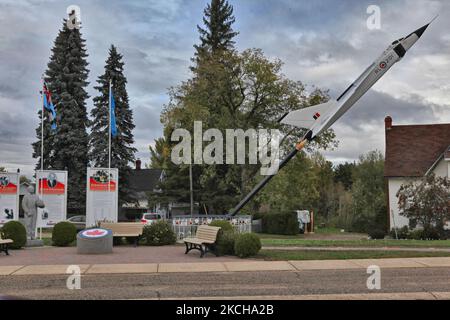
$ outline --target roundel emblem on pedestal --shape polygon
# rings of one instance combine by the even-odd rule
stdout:
[[[98,228],[94,228],[96,229],[90,229],[80,232],[80,236],[84,238],[94,239],[99,238],[101,238],[107,236],[110,232],[110,230]]]

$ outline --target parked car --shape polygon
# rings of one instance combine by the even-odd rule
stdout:
[[[162,218],[160,214],[156,213],[144,213],[143,212],[142,217],[140,220],[143,224],[148,225],[150,225],[156,221],[161,220]]]
[[[69,222],[75,225],[77,231],[84,230],[86,227],[86,217],[82,215],[76,215],[78,216],[73,216],[66,220]]]

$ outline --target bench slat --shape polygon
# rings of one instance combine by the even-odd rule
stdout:
[[[112,230],[113,234],[113,236],[122,237],[134,237],[142,235],[144,226],[142,223],[100,223],[100,226],[103,228]]]
[[[211,244],[215,243],[217,239],[217,235],[220,229],[220,227],[215,227],[203,225],[202,225],[197,228],[197,230],[195,238],[188,238],[184,239],[185,242],[197,244]]]

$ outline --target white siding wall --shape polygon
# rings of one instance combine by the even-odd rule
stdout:
[[[409,221],[406,217],[399,215],[398,199],[396,195],[400,188],[402,184],[408,183],[412,181],[416,181],[418,179],[395,178],[389,178],[388,182],[389,190],[389,207],[391,211],[389,212],[390,218],[390,227],[391,229],[395,227],[400,228],[404,226],[409,226],[408,220]]]
[[[399,215],[398,200],[396,195],[402,184],[408,183],[412,181],[418,181],[421,179],[401,178],[388,178],[389,198],[389,205],[391,212],[389,213],[390,219],[390,226],[392,229],[395,225],[398,228],[409,225],[407,218]],[[438,164],[434,170],[434,173],[439,176],[446,177],[450,177],[450,161],[445,161],[443,158]]]

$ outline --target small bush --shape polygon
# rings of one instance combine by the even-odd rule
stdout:
[[[259,251],[261,248],[261,243],[260,239],[256,234],[252,233],[245,233],[247,234],[242,234],[238,235],[235,241],[235,243],[234,250],[236,255],[241,258],[244,258],[256,255]]]
[[[234,255],[235,253],[234,249],[236,238],[238,235],[236,232],[232,231],[219,231],[219,232],[216,244],[216,249],[219,256],[228,255]]]
[[[225,232],[230,231],[234,231],[234,228],[230,222],[225,220],[215,220],[210,223],[209,226],[220,227],[221,229],[221,231]]]
[[[76,240],[77,231],[75,225],[69,222],[64,221],[56,224],[53,229],[52,236],[52,242],[54,246],[64,247],[69,246],[72,242]]]
[[[145,240],[146,245],[153,246],[157,246],[170,245],[176,243],[176,236],[173,230],[171,225],[166,221],[160,220],[148,226],[144,226],[143,237]]]
[[[2,238],[5,239],[10,239],[14,241],[10,246],[11,249],[19,249],[26,245],[27,238],[27,234],[26,229],[24,225],[18,221],[11,221],[4,224],[0,231],[2,234]]]
[[[286,235],[295,235],[299,233],[299,223],[295,212],[286,212],[284,213],[275,213],[265,214],[262,219],[262,229],[264,233]]]
[[[222,220],[215,220],[208,225],[221,228],[217,236],[216,246],[217,254],[221,256],[226,255],[234,255],[234,246],[236,235],[234,228],[229,221]]]
[[[398,239],[410,239],[410,232],[408,227],[406,226],[405,226],[401,228],[392,228],[390,232],[389,231],[389,236],[394,239],[396,239],[396,231]]]
[[[411,234],[410,238],[416,240],[439,240],[440,238],[439,232],[435,229],[431,228],[427,229],[420,229],[412,231]]]
[[[369,230],[368,235],[369,235],[371,239],[384,239],[386,234],[385,231],[378,228],[379,229],[375,229]]]

